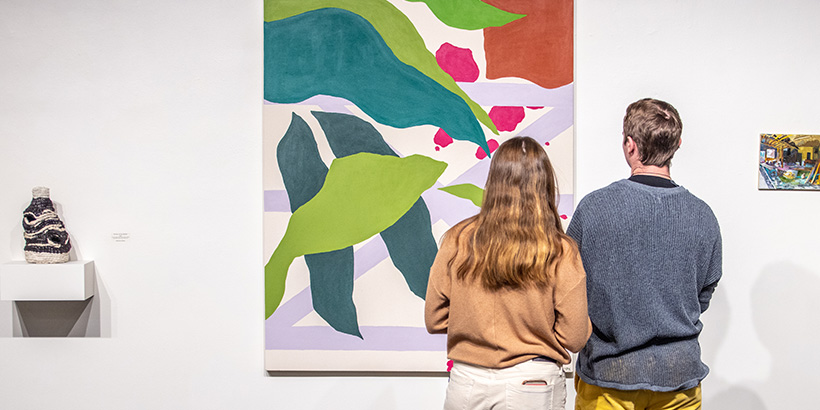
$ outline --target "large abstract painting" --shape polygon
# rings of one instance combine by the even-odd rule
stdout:
[[[564,219],[571,217],[573,200],[573,1],[564,0],[264,0],[264,209],[266,368],[271,371],[446,371],[446,337],[425,332],[423,310],[428,275],[441,235],[457,222],[478,212],[492,152],[501,142],[516,135],[528,135],[543,143],[557,171],[561,193],[559,210]]]

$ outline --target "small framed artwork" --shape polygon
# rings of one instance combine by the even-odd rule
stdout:
[[[820,161],[818,157],[820,153],[820,135],[810,134],[760,134],[759,169],[759,182],[758,189],[763,190],[820,190]]]

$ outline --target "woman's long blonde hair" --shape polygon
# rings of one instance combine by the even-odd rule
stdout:
[[[457,277],[462,280],[475,276],[486,288],[495,289],[504,287],[517,288],[532,285],[545,285],[550,282],[564,253],[564,244],[568,243],[574,249],[574,243],[563,231],[556,205],[558,190],[554,170],[545,151],[538,142],[529,137],[515,137],[499,145],[492,159],[479,214],[465,221],[461,228],[471,227],[467,236],[466,254],[456,269]],[[449,264],[458,257],[458,251]],[[457,246],[460,251],[466,247]]]

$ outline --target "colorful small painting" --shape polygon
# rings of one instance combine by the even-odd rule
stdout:
[[[820,161],[818,157],[820,153],[820,135],[800,134],[760,134],[759,168],[759,190],[820,190]]]
[[[567,222],[573,210],[573,0],[265,0],[263,140],[264,161],[265,353],[267,371],[327,371],[444,372],[447,368],[445,335],[428,335],[422,319],[427,280],[441,235],[458,222],[478,212],[493,151],[506,139],[519,135],[534,137],[547,149],[560,182],[559,212]]]

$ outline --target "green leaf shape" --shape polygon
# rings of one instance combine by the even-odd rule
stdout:
[[[497,8],[479,0],[406,0],[410,2],[422,2],[426,4],[437,18],[445,24],[451,27],[467,30],[474,30],[483,29],[489,27],[499,27],[526,16],[527,15],[511,13]]]
[[[279,307],[284,294],[287,272],[294,259],[302,255],[333,251],[357,244],[393,225],[410,209],[423,192],[431,187],[446,168],[447,164],[421,155],[414,155],[403,158],[366,153],[362,153],[336,159],[332,162],[322,189],[310,200],[292,214],[286,232],[265,267],[266,319]]]
[[[481,207],[483,199],[484,190],[472,184],[467,183],[448,186],[439,188],[439,190],[449,193],[457,197],[469,200],[478,207]]]
[[[387,45],[401,62],[413,67],[465,101],[477,120],[498,136],[499,132],[485,110],[468,96],[456,83],[451,76],[441,69],[433,54],[426,47],[423,39],[407,16],[386,0],[264,0],[264,18],[266,22],[284,19],[307,12],[324,8],[335,8],[342,9],[355,13],[367,20],[381,36]],[[485,5],[498,11],[493,6]]]
[[[395,267],[400,271],[412,293],[421,298],[425,299],[430,270],[438,250],[435,239],[432,234],[431,220],[428,208],[423,198],[419,198],[410,210],[405,213],[397,222],[380,233]],[[364,152],[383,155],[398,156],[385,141],[383,137],[370,123],[353,115],[312,111],[313,116],[318,120],[332,151],[337,158]]]

